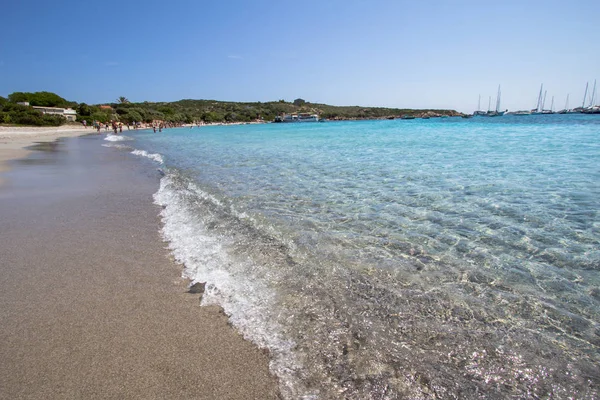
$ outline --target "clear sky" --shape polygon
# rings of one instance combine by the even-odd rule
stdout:
[[[174,101],[185,98],[236,101],[306,100],[319,103],[410,108],[447,108],[470,112],[477,108],[479,94],[483,110],[487,109],[489,95],[494,105],[498,84],[502,87],[502,109],[532,109],[536,104],[540,83],[548,91],[546,109],[555,95],[555,109],[563,108],[568,93],[571,107],[581,105],[586,83],[600,77],[600,0],[513,0],[499,1],[383,0],[259,1],[229,0],[207,1],[199,0],[43,1],[8,1],[0,10],[0,96],[6,96],[15,91],[53,91],[66,99],[91,104],[114,102],[121,95],[132,101]]]

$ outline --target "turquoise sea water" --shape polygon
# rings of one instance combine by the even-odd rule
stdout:
[[[118,147],[153,158],[165,173],[154,201],[163,206],[163,232],[176,258],[184,264],[184,275],[208,285],[203,302],[222,304],[233,324],[249,339],[271,350],[273,372],[279,377],[285,398],[409,399],[598,398],[600,381],[600,118],[592,115],[553,115],[463,119],[459,118],[225,126],[170,129],[155,134],[150,131],[128,131]]]

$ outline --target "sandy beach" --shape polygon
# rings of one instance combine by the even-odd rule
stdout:
[[[102,147],[102,134],[53,141],[58,137],[75,136],[92,133],[92,129],[22,129],[0,128],[0,165],[4,166],[0,188],[0,303],[0,399],[275,399],[279,397],[276,380],[268,371],[269,355],[246,340],[228,325],[227,317],[216,307],[199,307],[199,294],[188,294],[188,282],[180,278],[181,266],[173,262],[159,233],[158,207],[152,203],[152,195],[157,189],[159,173],[125,151]],[[43,142],[27,150],[22,148],[37,142]]]
[[[0,173],[4,171],[8,168],[8,160],[26,157],[29,151],[24,148],[38,142],[51,142],[61,137],[71,137],[89,134],[95,132],[90,128],[84,128],[80,126],[67,125],[56,127],[14,127],[0,126]],[[0,174],[0,184],[2,184],[2,177]]]

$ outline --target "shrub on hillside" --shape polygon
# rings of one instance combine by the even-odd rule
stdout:
[[[25,107],[25,110],[16,110],[14,109],[7,112],[0,112],[0,121],[7,123],[21,125],[46,126],[59,126],[65,123],[66,119],[60,115],[45,115],[35,110]]]
[[[43,91],[34,93],[26,92],[16,92],[12,93],[8,96],[8,100],[14,103],[19,102],[28,102],[32,106],[55,107],[68,107],[73,105],[73,103],[68,101],[54,93],[50,92]]]

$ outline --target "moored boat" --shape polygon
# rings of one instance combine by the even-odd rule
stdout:
[[[520,110],[516,111],[507,113],[505,114],[514,115],[531,115],[531,111],[527,110]]]
[[[295,113],[293,114],[285,114],[281,116],[276,116],[274,122],[281,123],[309,122],[319,122],[319,117],[317,114],[303,113]]]
[[[501,93],[500,86],[499,84],[496,102],[496,106],[495,110],[491,110],[491,95],[489,99],[488,111],[487,112],[479,111],[479,110],[473,113],[474,116],[481,116],[492,117],[503,116],[507,110],[503,111],[500,111]]]
[[[588,108],[583,111],[584,114],[600,114],[600,106],[595,106]]]

